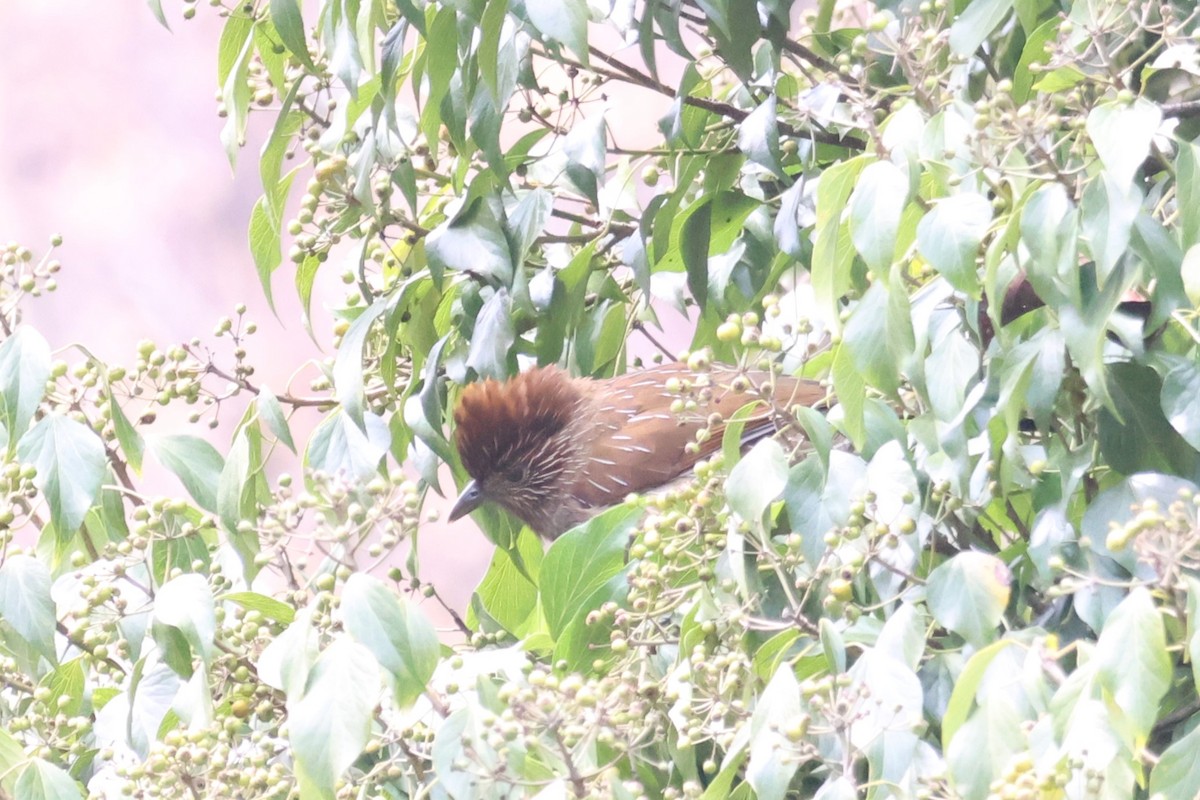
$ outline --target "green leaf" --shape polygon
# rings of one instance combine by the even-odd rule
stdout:
[[[1149,796],[1163,800],[1193,800],[1200,791],[1200,760],[1195,756],[1200,750],[1200,726],[1178,739],[1159,755],[1159,759],[1151,771],[1149,783]]]
[[[1109,365],[1108,383],[1114,409],[1102,408],[1098,414],[1097,435],[1101,453],[1112,468],[1125,475],[1146,471],[1164,472],[1191,478],[1200,462],[1200,455],[1180,434],[1164,416],[1166,388],[1154,370],[1147,366],[1131,362],[1120,362]],[[1190,415],[1195,416],[1195,410],[1189,406]]]
[[[554,201],[554,194],[543,188],[536,188],[523,194],[519,202],[509,216],[508,225],[510,233],[511,247],[515,263],[523,263],[535,241],[545,228],[550,218]]]
[[[476,319],[466,363],[481,376],[499,379],[509,375],[508,355],[516,339],[513,318],[512,300],[507,290],[501,288],[496,290],[484,304]]]
[[[423,49],[423,60],[428,86],[419,126],[430,141],[437,141],[439,129],[443,122],[440,110],[457,67],[458,39],[458,27],[457,12],[453,6],[438,9],[425,35],[426,43]],[[421,27],[425,24],[422,16]]]
[[[992,215],[992,204],[980,194],[966,192],[938,200],[932,210],[922,217],[917,229],[917,245],[922,256],[956,289],[976,298],[980,296],[981,285],[976,262],[980,245],[990,226]]]
[[[556,640],[571,622],[585,615],[590,609],[584,606],[595,591],[624,569],[628,537],[641,513],[639,509],[621,505],[607,511],[559,537],[546,552],[540,571],[539,588],[544,615],[551,635]]]
[[[760,165],[779,177],[784,177],[781,159],[779,131],[776,114],[777,98],[773,93],[738,125],[737,147],[746,155],[749,160]]]
[[[1200,146],[1190,142],[1178,142],[1179,152],[1175,162],[1177,199],[1176,206],[1179,215],[1178,226],[1181,248],[1186,251],[1200,243]],[[1195,293],[1188,291],[1194,302],[1200,305],[1200,289]],[[1200,278],[1193,285],[1200,286]]]
[[[801,638],[800,632],[793,630],[786,630],[774,635],[760,646],[754,653],[754,670],[760,679],[765,681],[770,679],[775,673],[784,659],[795,655],[792,651],[793,647]]]
[[[513,261],[507,238],[500,224],[497,212],[488,198],[478,198],[466,205],[458,215],[435,228],[426,239],[426,254],[432,266],[442,270],[448,269],[472,273],[506,285],[511,283],[513,272]]]
[[[300,0],[270,0],[270,14],[272,22],[282,42],[295,57],[306,67],[313,72],[317,71],[309,53],[305,32]]]
[[[55,606],[51,594],[51,575],[49,569],[35,558],[24,555],[9,555],[0,567],[0,618],[9,625],[28,644],[51,662],[55,661],[54,637],[56,622]]]
[[[779,498],[787,484],[788,476],[787,457],[781,445],[773,439],[764,439],[756,444],[732,469],[726,483],[726,492],[730,508],[743,519],[757,526],[762,524],[763,514],[773,501]]]
[[[625,607],[629,588],[628,577],[623,569],[582,600],[579,606],[579,614],[572,619],[554,643],[553,661],[566,661],[568,670],[582,670],[595,669],[594,665],[598,659],[607,659],[611,653],[611,627],[603,623],[588,624],[588,613],[610,602]]]
[[[257,534],[243,534],[237,528],[242,519],[253,519],[258,513],[256,502],[256,479],[262,458],[258,452],[263,439],[259,432],[258,423],[254,422],[240,430],[234,439],[217,484],[217,513],[234,547],[249,569],[253,569],[253,558],[258,551]]]
[[[712,202],[707,202],[702,204],[686,217],[681,229],[679,246],[682,260],[686,270],[688,287],[698,306],[702,309],[706,306],[708,297],[708,259],[710,250],[712,218]]]
[[[162,646],[165,638],[172,635],[167,629],[178,632],[194,652],[210,664],[214,653],[214,638],[216,629],[215,604],[210,586],[205,576],[195,573],[179,575],[162,586],[156,595],[152,615],[152,630],[155,638]],[[190,669],[185,673],[180,673],[184,677],[191,677]]]
[[[1137,171],[1150,152],[1152,140],[1162,121],[1162,112],[1158,105],[1138,97],[1133,103],[1110,101],[1097,104],[1088,115],[1086,125],[1087,132],[1107,173],[1111,175],[1115,186],[1126,187],[1130,185]]]
[[[812,262],[812,282],[818,304],[828,318],[838,320],[840,299],[851,286],[851,266],[855,252],[847,226],[842,220],[843,213],[860,174],[871,161],[869,156],[861,156],[833,165],[822,173],[818,184],[816,205],[817,219],[814,230],[814,248]]]
[[[509,0],[488,0],[479,25],[481,37],[478,48],[478,61],[480,73],[494,103],[497,107],[502,107],[507,98],[501,97],[498,77],[500,40],[509,7]]]
[[[218,599],[222,602],[233,602],[250,611],[256,611],[268,618],[289,626],[294,620],[296,613],[292,607],[281,601],[256,592],[246,591],[240,592],[231,592],[221,595]]]
[[[110,390],[109,397],[109,411],[120,448],[127,461],[136,473],[141,472],[145,449],[145,441],[132,424]]]
[[[989,784],[1000,775],[1001,771],[1011,760],[1013,756],[1027,747],[1021,728],[1022,720],[1016,707],[1006,698],[997,693],[982,699],[976,711],[959,730],[947,746],[945,760],[956,790],[962,798],[986,798]]]
[[[1134,223],[1141,209],[1143,198],[1141,190],[1132,183],[1124,184],[1118,182],[1106,171],[1088,185],[1081,202],[1080,215],[1080,226],[1089,251],[1096,262],[1097,285],[1103,286],[1129,248]]]
[[[23,744],[18,740],[6,729],[0,727],[0,789],[12,796],[20,768],[28,759],[25,753]]]
[[[994,659],[1004,650],[1010,646],[1019,643],[1014,639],[1001,639],[977,651],[972,655],[954,683],[954,688],[942,719],[942,745],[944,750],[948,748],[957,731],[967,719],[974,705],[976,695],[983,678]]]
[[[955,20],[950,29],[949,40],[951,51],[957,56],[971,56],[1007,16],[1013,6],[1013,0],[975,0],[967,6],[965,11]]]
[[[1191,669],[1194,686],[1200,689],[1200,580],[1186,574],[1183,578],[1186,587],[1187,603],[1187,617],[1186,634],[1188,659],[1191,663]]]
[[[338,780],[363,751],[370,736],[371,723],[380,688],[380,669],[370,650],[344,636],[338,638],[320,655],[308,676],[302,697],[288,696],[289,734],[303,797],[306,786],[330,793]]]
[[[316,275],[321,263],[316,255],[310,253],[299,266],[296,271],[295,281],[298,297],[301,303],[304,325],[310,336],[312,336],[311,320],[310,315],[311,297]]]
[[[752,0],[698,0],[697,4],[704,12],[710,22],[708,31],[715,40],[717,52],[741,80],[748,82],[754,77],[755,67],[753,48],[763,33],[759,17],[757,4]]]
[[[256,665],[258,677],[263,683],[285,693],[290,699],[299,698],[302,694],[312,667],[318,658],[319,638],[312,622],[312,606],[307,606],[298,610],[293,621],[284,632],[269,643],[258,658]]]
[[[959,553],[938,567],[930,574],[927,584],[927,604],[937,622],[977,646],[982,646],[994,638],[996,628],[1009,601],[1012,576],[1004,562],[994,556],[979,552],[967,551]]]
[[[1200,404],[1196,403],[1200,395],[1200,364],[1180,358],[1171,360],[1171,367],[1164,378],[1161,393],[1161,405],[1168,422],[1194,449],[1200,450]]]
[[[378,580],[364,573],[354,573],[343,588],[341,607],[345,629],[374,655],[375,660],[393,675],[396,701],[400,707],[406,707],[422,694],[438,663],[440,646],[435,629],[419,610],[403,600]]]
[[[866,384],[863,374],[856,366],[856,356],[843,338],[842,344],[835,350],[831,371],[836,396],[843,412],[842,422],[846,434],[857,447],[861,447],[866,441],[865,410],[865,396]]]
[[[1028,100],[1034,79],[1034,73],[1029,69],[1033,63],[1044,64],[1051,58],[1046,48],[1047,43],[1056,39],[1061,23],[1061,18],[1055,17],[1044,22],[1028,35],[1018,63],[1012,78],[1014,87],[1012,93],[1014,102],[1023,104]]]
[[[604,180],[607,157],[604,114],[594,114],[586,118],[576,122],[563,140],[563,152],[567,159],[566,173],[571,180],[594,204],[599,202],[598,191]]]
[[[799,686],[790,664],[782,663],[776,671],[758,699],[750,725],[751,734],[746,779],[754,789],[757,800],[783,800],[799,764],[798,760],[780,758],[780,753],[790,746],[784,732],[801,718],[803,711]]]
[[[32,464],[38,469],[33,482],[48,500],[53,523],[62,535],[75,532],[94,503],[107,469],[105,447],[95,432],[81,423],[59,414],[51,414],[43,418],[21,438],[17,453],[23,462]]]
[[[1032,85],[1032,91],[1048,94],[1062,93],[1069,90],[1089,79],[1089,75],[1072,64],[1057,68],[1044,73],[1042,78]]]
[[[363,419],[365,396],[363,385],[363,363],[366,356],[365,349],[368,335],[377,320],[393,306],[396,296],[382,296],[374,302],[356,318],[344,335],[336,356],[332,372],[337,398],[347,416],[360,426],[364,425]]]
[[[29,761],[18,777],[14,789],[14,800],[82,800],[83,796],[78,783],[63,769],[45,760],[34,758]]]
[[[254,26],[253,19],[241,14],[230,14],[227,19],[222,31],[218,46],[217,69],[217,86],[224,86],[234,69],[247,41],[252,37]]]
[[[8,445],[10,453],[27,429],[44,395],[51,370],[51,353],[49,345],[37,330],[27,325],[21,325],[0,346],[0,395],[3,426],[8,435]]]
[[[889,291],[885,283],[875,282],[868,290],[851,315],[843,336],[845,346],[853,356],[853,362],[861,376],[871,385],[889,394],[895,392],[900,382],[899,364],[893,356],[890,346],[892,333],[889,328],[888,307],[890,303]],[[838,386],[838,397],[846,402],[842,387]]]
[[[221,89],[221,99],[226,111],[226,122],[221,131],[221,139],[231,166],[235,167],[239,149],[244,143],[250,96],[248,73],[254,50],[254,36],[255,22],[239,14],[230,14],[220,42],[218,70]]]
[[[291,434],[290,427],[278,399],[265,384],[260,387],[260,391],[255,401],[260,418],[266,423],[267,427],[276,438],[295,454],[297,450]]]
[[[281,232],[270,211],[267,197],[263,196],[256,201],[251,213],[248,235],[251,253],[264,292],[270,299],[271,293],[271,277],[276,268],[282,263],[281,240]]]
[[[166,29],[170,32],[170,27],[167,21],[162,8],[161,0],[146,0],[147,5],[158,22]]]
[[[41,685],[50,689],[51,695],[47,703],[67,715],[77,715],[84,706],[86,682],[83,657],[78,657],[59,665],[42,680]],[[66,697],[65,701],[59,700]]]
[[[1116,706],[1130,721],[1142,742],[1148,737],[1158,716],[1159,703],[1170,687],[1173,668],[1162,620],[1148,590],[1140,586],[1133,589],[1105,621],[1096,646],[1095,659],[1100,684],[1112,695]]]
[[[387,453],[391,436],[386,424],[377,416],[371,413],[364,413],[365,432],[344,413],[336,412],[325,418],[310,438],[305,457],[306,464],[311,468],[357,480],[366,480],[377,473],[380,462]]]
[[[742,764],[747,754],[746,748],[742,748],[729,754],[723,763],[720,771],[705,788],[700,800],[729,800],[734,796],[731,792],[734,780],[739,779]],[[742,788],[748,784],[739,784]]]
[[[217,513],[217,493],[220,476],[224,468],[224,459],[216,449],[205,440],[189,435],[172,435],[150,440],[150,445],[157,459],[181,480],[185,488],[198,505],[206,511]]]
[[[337,4],[332,6],[332,13],[324,15],[325,26],[323,37],[329,53],[329,66],[348,91],[352,99],[358,99],[358,90],[362,71],[364,67],[359,49],[357,18],[355,12],[360,4],[346,0],[342,0]],[[457,59],[446,59],[454,63]]]
[[[849,221],[851,237],[855,248],[869,267],[879,274],[886,274],[894,260],[897,236],[903,211],[908,202],[909,180],[902,170],[890,162],[880,160],[865,167],[849,201]]]
[[[1081,305],[1078,275],[1077,240],[1078,213],[1061,184],[1051,183],[1041,187],[1032,195],[1022,210],[1020,222],[1020,236],[1030,255],[1026,268],[1028,277],[1040,297],[1049,304],[1062,297],[1076,307]]]
[[[1186,251],[1180,266],[1180,276],[1184,292],[1190,302],[1196,306],[1200,306],[1200,244],[1194,244]]]
[[[525,9],[530,21],[543,35],[570,48],[586,69],[589,63],[589,53],[587,33],[588,15],[587,3],[583,0],[526,0]]]
[[[488,615],[506,630],[519,637],[526,635],[532,627],[531,618],[537,605],[537,585],[530,580],[537,580],[540,573],[543,551],[537,536],[526,528],[521,531],[516,540],[516,548],[524,570],[504,548],[496,547],[488,569],[476,590],[476,594]]]

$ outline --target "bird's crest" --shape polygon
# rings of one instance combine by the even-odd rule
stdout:
[[[571,421],[578,408],[580,393],[568,376],[555,366],[529,370],[504,383],[490,379],[469,385],[465,388],[455,411],[455,443],[464,467],[470,476],[478,481],[530,458],[546,441],[564,429]]]

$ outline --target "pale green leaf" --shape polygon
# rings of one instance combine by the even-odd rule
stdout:
[[[59,767],[40,758],[33,758],[24,768],[17,779],[14,789],[14,800],[82,800],[83,796],[78,783],[65,771]]]
[[[3,427],[8,433],[8,441],[10,450],[26,431],[44,395],[51,370],[51,352],[48,343],[36,329],[22,324],[0,346],[0,395]]]
[[[316,70],[308,50],[300,0],[270,0],[270,13],[272,22],[283,43],[300,62],[311,70]]]
[[[292,436],[288,422],[278,399],[270,389],[264,384],[260,388],[256,401],[259,415],[273,435],[293,453],[297,452]]]
[[[291,625],[297,613],[290,605],[274,598],[256,592],[246,591],[232,592],[221,595],[218,599],[222,602],[233,602],[249,611],[256,611],[268,618],[287,625]]]
[[[892,264],[895,253],[897,236],[902,215],[908,200],[909,182],[905,173],[891,162],[879,161],[866,166],[858,180],[849,202],[849,220],[851,236],[855,248],[869,267],[879,273],[885,273]]]
[[[795,725],[803,713],[799,686],[790,664],[782,663],[758,699],[750,724],[751,732],[749,755],[746,771],[746,779],[754,789],[757,800],[783,800],[787,795],[789,785],[799,765],[796,760],[780,758],[780,754],[789,744],[784,734],[788,728]]]
[[[420,611],[398,596],[377,579],[363,573],[354,573],[347,582],[342,594],[342,613],[345,629],[374,655],[375,660],[394,676],[396,701],[402,707],[409,705],[424,692],[438,662],[440,647],[435,629]]]
[[[921,220],[917,229],[917,245],[922,256],[956,289],[976,297],[980,295],[980,279],[976,261],[981,243],[989,228],[992,217],[991,203],[982,195],[975,193],[963,193],[939,200]]]
[[[179,478],[188,492],[200,507],[213,513],[217,512],[217,494],[219,478],[224,468],[224,459],[216,449],[205,440],[189,435],[172,435],[150,440],[151,448],[158,460]]]
[[[1116,704],[1124,713],[1140,737],[1148,737],[1158,716],[1159,704],[1169,689],[1173,670],[1162,619],[1147,589],[1138,586],[1118,605],[1105,622],[1096,647],[1095,659],[1099,681],[1112,696]]]
[[[1162,111],[1159,106],[1143,98],[1138,98],[1132,103],[1125,103],[1118,100],[1099,103],[1088,114],[1086,125],[1087,132],[1105,169],[1112,177],[1115,184],[1120,187],[1129,186],[1141,165],[1149,154],[1153,137],[1162,121]]]
[[[589,64],[588,32],[587,28],[589,15],[587,4],[584,0],[526,0],[525,8],[530,20],[537,29],[548,38],[566,45],[579,59],[585,67]]]
[[[784,176],[781,160],[779,129],[776,114],[777,98],[773,93],[743,120],[738,125],[737,146],[751,161],[760,165],[779,177]]]
[[[309,673],[302,697],[288,695],[289,736],[300,779],[326,791],[330,791],[346,770],[361,754],[369,739],[373,714],[380,690],[380,669],[370,650],[347,637],[338,637],[320,656]]]
[[[24,555],[9,555],[0,566],[0,617],[27,643],[48,659],[54,661],[54,640],[56,621],[55,605],[51,595],[51,574],[48,568],[35,558]]]
[[[639,510],[622,504],[559,536],[546,552],[540,569],[539,587],[544,615],[552,638],[557,638],[574,619],[583,615],[585,602],[593,593],[624,568],[628,537],[639,516]]]
[[[318,427],[310,439],[305,456],[306,463],[311,468],[352,479],[365,480],[376,473],[390,443],[390,435],[386,423],[376,415],[368,412],[364,414],[365,432],[344,413],[337,412],[329,415]]]
[[[1150,774],[1149,791],[1150,796],[1162,800],[1194,800],[1200,792],[1200,758],[1195,757],[1200,750],[1200,727],[1196,727],[1173,743],[1160,755]]]
[[[49,502],[52,521],[61,533],[72,533],[78,529],[95,501],[107,469],[105,447],[98,435],[88,427],[66,416],[51,414],[41,420],[22,437],[18,447],[18,455],[23,462],[33,464],[38,470],[33,482]]]
[[[513,271],[513,261],[508,241],[501,227],[497,211],[487,198],[479,198],[467,205],[458,215],[435,228],[426,239],[426,253],[432,265],[438,269],[462,271],[489,278],[505,285],[511,282]]]
[[[466,363],[481,376],[499,379],[508,375],[508,354],[516,338],[513,322],[512,300],[507,290],[500,288],[485,302],[476,319]]]
[[[950,29],[949,40],[951,51],[957,56],[971,56],[1007,16],[1013,6],[1013,0],[976,0],[969,4],[953,23]]]
[[[993,638],[1009,599],[1012,576],[1004,562],[994,556],[980,552],[966,551],[958,554],[938,567],[930,574],[927,584],[927,604],[937,622],[977,646],[985,644]]]
[[[779,498],[787,484],[788,476],[787,458],[781,445],[773,439],[764,439],[756,444],[732,469],[726,484],[726,493],[730,507],[743,519],[756,525],[761,525],[763,513],[772,502]]]
[[[191,573],[178,576],[162,586],[157,593],[152,614],[152,626],[156,640],[167,634],[160,629],[164,627],[177,630],[195,652],[208,664],[214,655],[214,639],[216,627],[215,602],[207,580],[201,574]]]

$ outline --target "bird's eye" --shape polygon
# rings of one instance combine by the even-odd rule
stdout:
[[[518,464],[506,470],[504,474],[507,481],[511,484],[520,484],[524,482],[527,476],[527,471],[523,465]]]

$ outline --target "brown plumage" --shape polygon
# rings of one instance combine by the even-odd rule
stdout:
[[[759,396],[751,389],[734,391],[736,370],[715,366],[708,375],[712,398],[682,418],[670,412],[670,405],[681,396],[666,389],[671,379],[696,382],[697,376],[682,364],[669,364],[608,379],[572,378],[556,367],[533,369],[505,382],[490,380],[466,386],[455,411],[455,445],[471,479],[449,516],[456,520],[486,501],[500,504],[545,538],[553,539],[634,492],[646,492],[673,481],[720,447],[725,423],[714,424],[711,437],[690,453],[687,446],[713,413],[724,419]],[[797,404],[816,406],[823,402],[827,393],[817,382],[782,376],[776,379],[774,398],[782,409]],[[774,433],[774,418],[766,405],[746,422],[743,443]],[[766,380],[765,372],[748,376],[757,384]]]

